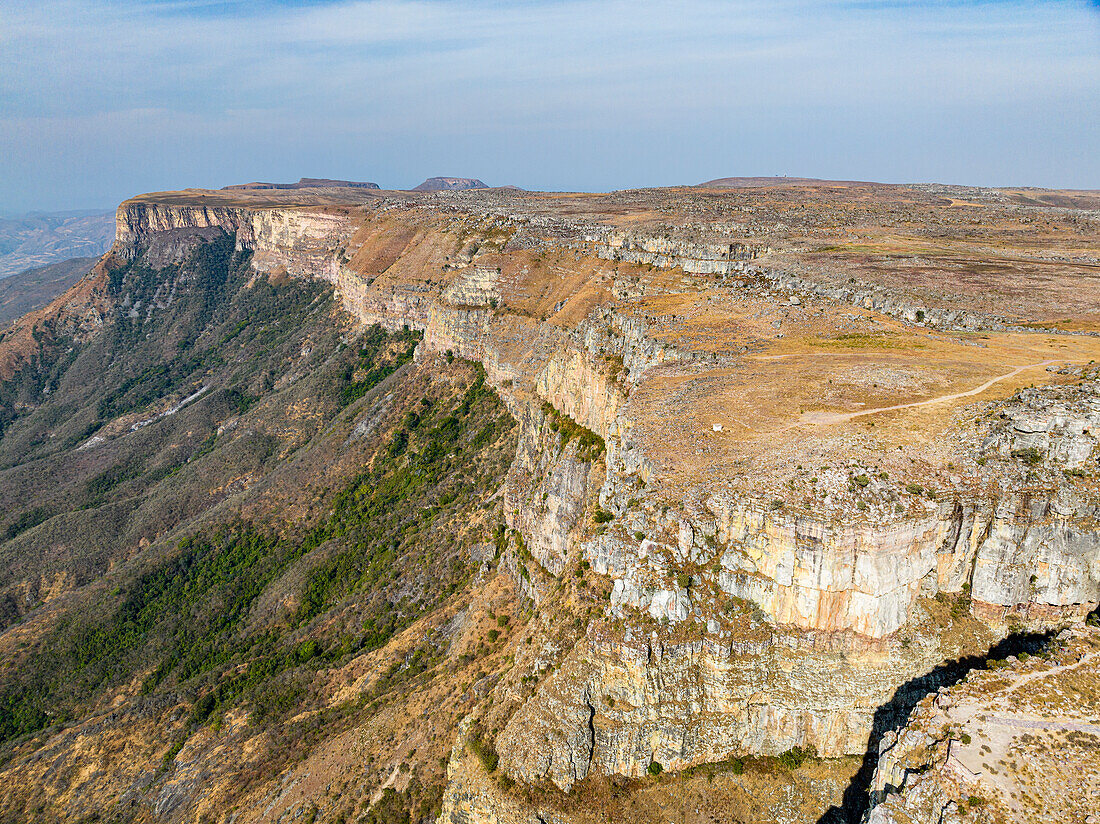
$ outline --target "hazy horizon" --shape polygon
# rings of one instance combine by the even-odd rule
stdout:
[[[211,3],[204,0],[125,0],[107,6],[88,0],[48,0],[22,8],[0,8],[0,213],[110,208],[127,197],[150,191],[315,177],[374,181],[384,188],[410,188],[428,176],[453,175],[541,190],[592,191],[689,184],[727,176],[787,176],[887,182],[1100,189],[1100,2],[1006,0],[717,2],[713,0],[646,4],[589,1],[497,3],[478,0],[338,0]]]
[[[763,178],[774,177],[777,181],[787,179],[806,179],[842,183],[874,183],[892,185],[940,185],[985,188],[1100,191],[1099,187],[1050,187],[1021,184],[986,185],[957,181],[931,180],[927,181],[843,180],[835,178],[811,178],[807,176],[761,175],[728,175],[727,177]],[[130,198],[159,191],[177,191],[188,188],[216,190],[224,187],[220,185],[207,187],[183,186],[176,189],[137,191],[123,197],[116,203],[68,209],[31,209],[19,212],[0,209],[0,219],[14,220],[32,218],[38,216],[48,217],[67,216],[89,216],[116,211],[120,203]],[[527,191],[554,193],[591,193],[595,194],[647,189],[665,188],[694,187],[709,181],[700,181],[696,183],[678,183],[659,186],[639,186],[622,189],[530,189],[519,187]],[[405,186],[381,187],[379,191],[411,191],[413,186],[422,182],[429,177],[447,176],[476,178],[476,175],[426,175],[412,184]],[[296,181],[266,179],[262,182],[280,183]],[[487,184],[489,188],[500,188],[511,184]],[[254,181],[236,180],[231,183],[260,182]],[[330,178],[335,179],[354,180],[349,178]],[[303,177],[316,177],[311,174]]]

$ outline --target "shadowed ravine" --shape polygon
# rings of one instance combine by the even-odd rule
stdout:
[[[960,682],[973,670],[983,668],[988,661],[1001,659],[1024,652],[1035,655],[1055,636],[1053,631],[1041,632],[1012,634],[993,646],[983,655],[967,656],[944,663],[924,675],[912,679],[899,687],[890,701],[880,706],[874,716],[871,735],[861,766],[843,796],[842,806],[832,806],[822,815],[816,824],[858,824],[871,806],[870,787],[878,759],[879,744],[886,732],[900,729],[906,722],[911,712],[924,697],[942,687],[951,686]]]

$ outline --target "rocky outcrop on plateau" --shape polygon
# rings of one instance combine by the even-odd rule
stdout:
[[[486,184],[477,179],[469,178],[445,177],[431,177],[412,189],[412,191],[423,192],[448,191],[457,191],[488,188]]]
[[[705,275],[725,275],[745,269],[745,262],[754,260],[760,255],[770,251],[768,246],[738,242],[723,244],[697,242],[679,238],[648,235],[611,230],[587,235],[583,240],[598,257],[666,268],[680,267],[686,273]]]
[[[1039,656],[1022,654],[991,662],[957,686],[941,689],[920,702],[903,728],[882,738],[871,790],[871,805],[864,824],[939,824],[943,822],[988,821],[1092,823],[1100,806],[1100,727],[1096,723],[1096,689],[1100,673],[1100,630],[1081,624],[1061,632]]]
[[[333,179],[306,178],[302,177],[297,183],[276,183],[256,182],[231,185],[223,187],[223,191],[243,190],[290,190],[314,188],[380,189],[377,183],[370,182],[363,182]]]

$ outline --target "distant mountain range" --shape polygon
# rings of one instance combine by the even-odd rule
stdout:
[[[755,177],[728,177],[711,180],[697,185],[698,188],[749,188],[771,186],[790,186],[794,185],[807,186],[838,185],[849,185],[859,183],[859,181],[845,181],[809,178],[778,176],[757,176]]]
[[[77,257],[99,257],[111,247],[115,233],[114,211],[89,212],[31,213],[19,216],[0,218],[0,279],[32,268],[40,267]]]
[[[311,188],[334,188],[379,189],[378,184],[371,182],[360,182],[344,180],[316,178],[301,178],[297,183],[288,183],[255,182],[225,186],[222,190],[293,190]],[[410,190],[420,192],[445,191],[455,191],[490,188],[480,179],[457,177],[432,177]]]
[[[297,183],[279,183],[255,182],[225,186],[222,190],[249,190],[268,189],[291,190],[310,188],[342,188],[379,189],[378,184],[371,182],[361,182],[335,179],[307,178],[302,177]]]

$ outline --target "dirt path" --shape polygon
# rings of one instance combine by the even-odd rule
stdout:
[[[1069,730],[1085,732],[1100,736],[1100,725],[1079,721],[1046,718],[1031,714],[1014,714],[1000,713],[983,710],[981,714],[981,720],[974,722],[983,726],[986,737],[990,736],[987,728],[996,727],[1005,727],[1013,729],[1032,730]]]
[[[798,423],[791,425],[787,429],[806,424],[827,425],[845,422],[860,417],[893,411],[913,408],[975,396],[985,391],[997,383],[1014,377],[1027,369],[1046,366],[1056,361],[1049,360],[1019,367],[1008,373],[992,378],[974,389],[914,402],[847,413],[831,412],[813,412],[803,413]]]
[[[1100,652],[1094,652],[1083,655],[1080,660],[1072,664],[1065,664],[1053,667],[1047,670],[1041,670],[1020,676],[1013,684],[994,694],[1001,695],[1010,693],[1025,684],[1063,672],[1081,667],[1098,656],[1100,656]]]
[[[964,770],[968,779],[979,779],[1000,792],[1005,803],[1017,814],[1022,813],[1019,798],[1024,791],[1019,785],[1020,773],[1002,766],[1012,760],[1011,750],[1023,733],[1043,733],[1054,734],[1071,731],[1100,737],[1100,726],[1091,719],[1043,716],[1023,708],[1013,710],[1006,704],[995,706],[1023,686],[1090,664],[1100,656],[1100,651],[1084,654],[1077,662],[1039,670],[1018,676],[1008,685],[980,699],[964,700],[945,711],[948,718],[963,724],[972,737],[964,744],[962,739],[952,741],[948,760]]]

